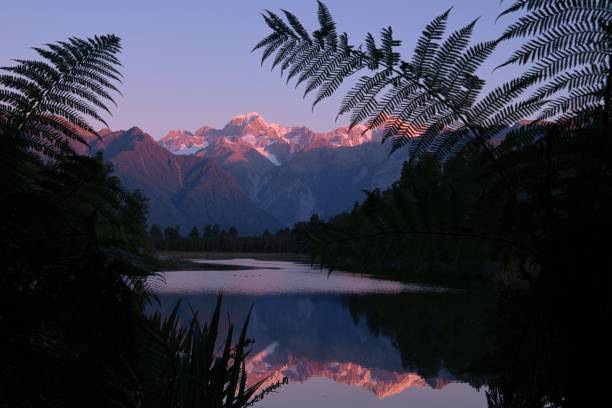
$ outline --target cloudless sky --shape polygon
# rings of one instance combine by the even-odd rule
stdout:
[[[176,0],[172,1],[150,0],[2,0],[0,32],[0,66],[11,65],[11,59],[34,56],[29,47],[64,39],[70,36],[88,37],[97,34],[114,33],[122,38],[124,48],[120,58],[123,64],[124,83],[120,88],[123,94],[108,121],[112,129],[124,129],[137,125],[157,139],[172,129],[194,130],[203,125],[220,127],[237,114],[256,111],[269,121],[286,125],[305,125],[317,131],[329,130],[345,121],[334,122],[341,93],[321,104],[311,113],[311,101],[301,99],[302,91],[286,85],[277,72],[270,72],[269,64],[260,67],[260,53],[249,53],[254,44],[268,33],[260,14],[264,10],[279,11],[283,7],[297,15],[310,30],[316,28],[316,0],[283,1],[279,0]],[[340,32],[347,32],[353,43],[361,42],[367,32],[378,33],[382,27],[392,26],[396,37],[403,40],[403,53],[405,60],[410,56],[418,35],[428,21],[454,5],[449,27],[456,28],[480,16],[474,40],[494,39],[502,30],[508,19],[495,23],[495,18],[501,9],[500,0],[326,0],[326,4],[334,15]],[[492,68],[506,57],[509,51],[506,45],[497,50],[490,64],[482,74],[494,84],[509,78],[508,71],[500,70],[493,73]]]

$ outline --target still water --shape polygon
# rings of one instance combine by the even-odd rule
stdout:
[[[250,383],[266,378],[270,384],[287,376],[290,382],[255,405],[266,407],[422,407],[486,407],[485,382],[473,370],[474,365],[483,355],[483,336],[479,316],[482,312],[481,304],[467,295],[437,287],[408,284],[337,272],[330,275],[307,265],[289,262],[268,262],[244,259],[205,262],[254,267],[250,270],[196,271],[178,271],[165,273],[165,282],[158,285],[162,311],[168,313],[178,300],[182,300],[184,319],[189,319],[193,310],[206,319],[212,312],[218,292],[224,292],[223,312],[240,326],[250,305],[255,305],[249,328],[249,337],[255,340],[247,368]]]

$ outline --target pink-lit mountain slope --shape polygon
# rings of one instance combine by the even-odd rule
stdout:
[[[134,127],[126,131],[101,131],[102,140],[93,139],[90,143],[89,154],[102,150],[105,158],[113,164],[115,172],[130,189],[141,189],[150,199],[150,222],[166,226],[180,225],[184,233],[191,225],[200,228],[207,223],[216,223],[223,227],[235,226],[244,233],[260,233],[266,228],[273,228],[279,225],[275,219],[260,209],[243,191],[232,175],[227,172],[216,160],[195,156],[177,156],[161,146],[150,136],[138,128]]]
[[[350,131],[345,127],[341,127],[329,132],[314,132],[306,127],[301,126],[285,126],[268,122],[257,113],[253,112],[247,114],[236,116],[221,129],[215,129],[205,126],[192,133],[188,131],[171,131],[159,140],[160,144],[176,154],[192,154],[201,149],[207,149],[220,139],[227,143],[239,143],[258,152],[269,160],[272,164],[279,165],[286,162],[298,152],[305,151],[320,147],[345,147],[356,146],[373,141],[376,137],[376,132],[363,132],[365,128],[361,126],[356,127]]]

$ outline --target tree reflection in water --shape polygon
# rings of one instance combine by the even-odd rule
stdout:
[[[468,382],[474,386],[487,385],[487,403],[489,407],[548,407],[589,406],[589,400],[597,404],[606,399],[609,375],[598,373],[611,363],[610,312],[609,299],[593,298],[588,300],[578,294],[572,297],[544,292],[504,288],[499,289],[495,297],[482,295],[447,296],[416,295],[349,297],[346,302],[354,318],[367,317],[369,329],[374,333],[391,337],[399,349],[405,366],[414,369],[423,377],[433,376],[443,367],[454,374],[458,380]]]

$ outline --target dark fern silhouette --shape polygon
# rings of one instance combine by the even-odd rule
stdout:
[[[236,343],[230,330],[226,338],[223,359],[219,360],[214,356],[221,297],[210,325],[203,328],[196,317],[190,322],[179,322],[174,315],[164,321],[158,316],[146,316],[144,307],[155,298],[151,285],[159,276],[149,268],[152,263],[146,228],[148,201],[141,193],[128,191],[99,153],[94,157],[77,155],[75,147],[97,136],[90,119],[106,124],[100,112],[110,113],[107,104],[114,103],[112,93],[118,93],[120,39],[112,34],[86,39],[73,38],[35,49],[42,60],[16,60],[17,65],[3,68],[4,74],[0,76],[0,195],[0,304],[0,325],[6,330],[1,351],[0,387],[4,406],[69,407],[73,406],[162,407],[210,406],[241,407],[247,404],[261,384],[246,387],[245,358],[248,352],[245,324]]]
[[[612,20],[612,6],[605,0],[586,1],[574,0],[559,2],[540,0],[520,0],[515,2],[500,15],[502,17],[523,10],[529,12],[508,27],[500,38],[502,41],[514,39],[530,38],[499,67],[513,64],[528,65],[525,75],[536,78],[540,84],[532,99],[547,98],[550,103],[540,117],[545,120],[560,115],[564,118],[572,117],[581,111],[597,109],[609,103],[610,62],[611,48],[610,40]],[[569,90],[569,94],[561,93]]]
[[[245,359],[249,355],[252,339],[247,338],[247,330],[251,312],[248,313],[236,343],[233,343],[234,326],[230,323],[223,343],[218,345],[220,334],[219,329],[222,299],[219,295],[210,321],[202,326],[195,311],[191,322],[182,322],[178,316],[181,303],[177,303],[168,316],[164,317],[157,311],[151,318],[148,326],[150,334],[142,339],[142,345],[150,351],[146,356],[150,360],[139,366],[144,386],[143,406],[152,407],[199,407],[203,406],[236,408],[250,406],[251,402],[261,400],[267,389],[257,392],[266,379],[247,386],[247,375],[245,367]]]
[[[510,316],[512,329],[504,334],[498,368],[502,369],[487,393],[490,406],[583,406],[588,399],[605,398],[605,380],[576,378],[573,374],[589,370],[586,361],[610,361],[609,336],[601,330],[611,323],[610,286],[612,269],[606,242],[612,226],[612,156],[610,152],[612,91],[612,2],[603,0],[520,0],[511,2],[499,18],[516,17],[498,39],[471,46],[469,42],[474,23],[447,35],[445,29],[448,11],[430,22],[418,41],[413,58],[404,61],[395,50],[399,44],[389,27],[382,32],[379,46],[369,34],[362,45],[351,45],[346,34],[339,35],[328,9],[319,2],[319,29],[309,34],[288,11],[284,19],[270,12],[263,16],[272,33],[254,47],[263,51],[262,61],[271,58],[288,79],[297,78],[296,84],[306,83],[305,94],[318,90],[314,104],[334,93],[347,78],[362,75],[341,103],[340,114],[350,113],[351,125],[364,121],[368,128],[383,126],[385,140],[391,138],[395,149],[406,145],[407,161],[399,181],[388,190],[367,192],[365,202],[323,224],[312,245],[322,264],[374,273],[393,273],[402,278],[467,283],[474,277],[499,283],[502,318]],[[487,94],[481,92],[485,81],[474,74],[497,45],[510,39],[521,43],[499,69],[512,65],[525,68],[517,77]],[[576,350],[585,350],[586,355],[577,357]]]
[[[596,201],[600,200],[605,168],[609,163],[609,130],[612,101],[612,4],[604,0],[574,0],[561,2],[546,0],[518,0],[500,14],[499,19],[520,11],[527,12],[506,28],[499,41],[527,39],[498,69],[512,64],[525,67],[522,77],[535,79],[534,89],[526,98],[526,103],[543,102],[542,108],[530,123],[510,132],[503,143],[496,150],[496,154],[505,159],[504,165],[522,189],[530,177],[542,177],[544,181],[540,188],[540,198],[550,223],[554,225],[555,199],[554,190],[567,183],[567,176],[573,177],[576,173],[592,172],[592,180],[582,179],[591,191],[584,194]]]
[[[296,86],[305,83],[304,97],[317,89],[313,106],[333,94],[346,79],[366,70],[372,74],[360,76],[355,86],[344,96],[338,115],[349,114],[351,127],[365,121],[368,130],[380,127],[385,129],[383,140],[392,139],[394,149],[407,145],[409,157],[416,159],[433,151],[441,162],[454,156],[469,146],[477,145],[490,152],[489,140],[503,127],[512,125],[519,119],[538,110],[542,104],[538,100],[513,104],[514,99],[534,82],[530,77],[516,79],[498,87],[485,96],[480,95],[486,82],[475,74],[500,41],[489,41],[473,45],[469,43],[477,20],[450,34],[445,33],[450,10],[442,14],[429,23],[418,40],[413,57],[406,62],[395,49],[402,43],[394,37],[391,26],[382,30],[379,47],[372,33],[367,35],[362,45],[350,45],[347,33],[338,35],[335,22],[326,6],[319,1],[318,17],[320,28],[310,35],[295,16],[284,10],[287,22],[269,10],[263,17],[272,32],[255,46],[254,50],[262,49],[262,62],[274,56],[272,67],[280,66],[282,74],[286,72],[287,82],[296,77]]]
[[[516,196],[516,190],[491,139],[523,117],[538,111],[542,106],[543,100],[516,101],[534,82],[534,78],[522,77],[501,85],[485,95],[480,94],[486,82],[475,74],[496,47],[500,40],[489,41],[473,45],[470,41],[476,20],[450,34],[445,33],[450,10],[440,15],[428,24],[419,39],[412,58],[405,62],[396,50],[401,42],[394,38],[391,27],[382,30],[379,47],[371,34],[367,35],[363,45],[357,46],[349,45],[347,34],[337,35],[335,23],[324,3],[319,2],[318,16],[320,28],[311,34],[307,33],[297,18],[285,10],[286,22],[271,11],[263,16],[272,32],[255,46],[253,50],[262,49],[262,62],[274,55],[273,67],[280,65],[282,72],[287,72],[287,82],[296,76],[296,86],[306,81],[305,95],[314,90],[319,89],[314,105],[337,90],[344,80],[365,70],[372,74],[359,77],[355,86],[344,96],[338,115],[351,113],[351,127],[365,120],[367,130],[380,127],[384,128],[383,141],[393,139],[393,150],[406,146],[410,164],[425,158],[431,159],[443,166],[456,157],[486,157],[487,166],[479,170],[488,177],[493,174],[506,195]],[[430,225],[420,229],[401,221],[411,217],[379,213],[376,217],[374,235],[432,235],[444,237],[458,237],[505,242],[518,246],[522,244],[497,234],[481,233],[468,229],[449,230],[435,229]],[[334,248],[325,242],[351,239],[372,240],[373,234],[348,237],[341,231],[326,228],[326,233],[314,238],[320,240],[321,248],[327,253]],[[399,204],[400,213],[407,209]],[[391,224],[383,218],[393,218]]]
[[[253,48],[262,50],[262,62],[273,57],[272,68],[278,66],[287,79],[297,78],[296,86],[306,83],[304,95],[318,89],[313,106],[336,91],[345,80],[365,71],[372,73],[360,77],[341,102],[339,114],[351,113],[351,127],[365,120],[368,129],[381,127],[385,129],[383,140],[393,139],[393,149],[406,146],[409,166],[424,158],[432,159],[444,168],[458,168],[451,161],[468,161],[473,168],[463,176],[477,177],[485,188],[481,194],[491,197],[513,214],[526,214],[530,211],[545,214],[518,234],[508,224],[492,234],[478,231],[465,215],[465,224],[452,231],[443,227],[401,228],[414,223],[404,221],[418,219],[418,212],[406,213],[406,206],[398,202],[393,213],[375,214],[376,233],[391,235],[412,234],[464,237],[506,243],[517,248],[528,246],[523,253],[541,262],[546,256],[545,242],[557,231],[557,213],[563,213],[571,203],[562,200],[580,196],[577,189],[563,196],[576,186],[599,203],[609,160],[607,145],[610,110],[610,28],[611,6],[609,2],[580,0],[564,2],[538,0],[514,2],[500,17],[524,9],[528,12],[510,26],[500,38],[470,46],[470,40],[476,20],[450,34],[446,33],[447,11],[430,22],[419,39],[412,58],[404,61],[396,50],[400,44],[389,27],[381,31],[379,47],[370,33],[362,45],[350,45],[347,34],[338,35],[335,22],[326,6],[319,1],[318,12],[319,28],[310,34],[293,14],[284,10],[285,19],[269,11],[262,17],[272,32]],[[480,93],[485,82],[475,74],[500,42],[524,36],[530,39],[502,65],[531,63],[524,73],[487,94]],[[593,175],[576,181],[575,175]],[[491,140],[505,133],[501,142]],[[440,177],[448,177],[448,171],[442,170]],[[422,210],[426,204],[421,202],[416,208]],[[579,213],[592,213],[583,207]],[[329,230],[330,235],[343,235]]]
[[[16,66],[2,68],[6,73],[0,76],[0,84],[5,88],[0,91],[0,112],[4,118],[3,125],[8,133],[14,135],[19,143],[27,149],[32,149],[52,157],[66,151],[70,151],[69,140],[84,143],[83,132],[95,134],[96,132],[87,121],[87,117],[96,120],[108,126],[99,113],[100,109],[110,114],[107,103],[114,103],[111,91],[120,92],[113,82],[120,82],[121,74],[117,69],[120,65],[117,55],[121,49],[120,39],[113,35],[105,35],[85,40],[71,37],[68,41],[49,44],[44,48],[33,48],[43,60],[16,60]]]

